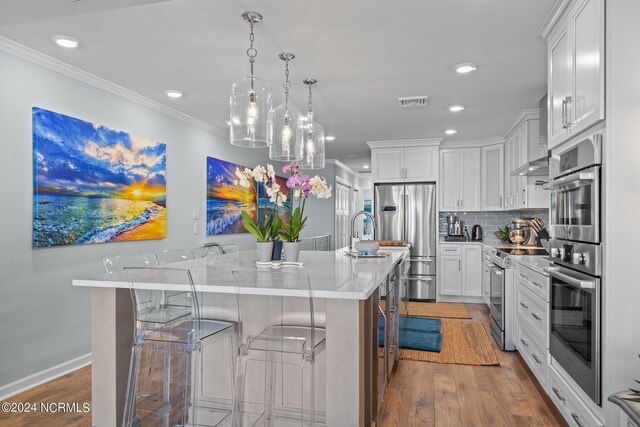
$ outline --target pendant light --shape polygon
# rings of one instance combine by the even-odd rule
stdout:
[[[314,121],[312,102],[312,86],[318,81],[315,79],[306,79],[302,82],[308,86],[309,92],[308,113],[305,121],[301,120],[301,124],[296,131],[296,137],[297,143],[301,144],[302,156],[297,163],[300,169],[323,169],[325,166],[325,136],[323,127]]]
[[[289,62],[295,58],[295,54],[283,52],[279,54],[279,58],[285,62],[285,83],[283,84],[285,97],[283,103],[271,110],[269,114],[268,125],[269,159],[284,162],[298,161],[302,158],[301,146],[296,137],[296,131],[300,123],[301,113],[297,108],[289,103],[289,92],[291,85],[289,78]]]
[[[262,15],[256,12],[249,11],[242,14],[242,18],[250,24],[250,46],[246,52],[249,59],[250,71],[249,75],[235,82],[232,86],[230,94],[230,141],[232,145],[255,148],[268,146],[267,133],[268,114],[272,107],[272,94],[269,84],[254,74],[254,63],[258,52],[254,47],[254,25],[262,21]]]

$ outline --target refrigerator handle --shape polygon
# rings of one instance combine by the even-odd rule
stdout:
[[[409,226],[409,221],[411,220],[411,216],[409,213],[409,194],[406,193],[406,189],[405,188],[404,201],[405,201],[404,205],[404,214],[405,218],[404,220],[403,241],[407,242],[408,240]]]

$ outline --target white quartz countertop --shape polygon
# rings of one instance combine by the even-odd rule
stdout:
[[[288,267],[309,275],[314,298],[365,300],[372,294],[399,261],[408,256],[409,250],[390,250],[382,249],[378,252],[388,254],[386,258],[355,258],[345,255],[345,248],[334,251],[300,251],[300,262],[305,264],[301,267]],[[220,256],[213,264],[205,265],[204,259],[170,264],[166,267],[190,268],[197,292],[228,293],[238,292],[249,294],[283,296],[305,296],[304,288],[279,288],[257,286],[238,290],[234,285],[232,272],[237,270],[262,269],[268,270],[273,267],[256,267],[256,250]],[[125,276],[122,272],[108,274],[100,274],[85,278],[73,280],[73,286],[85,287],[130,288]],[[188,285],[168,283],[158,280],[157,284],[152,281],[139,287],[165,290],[188,291]]]

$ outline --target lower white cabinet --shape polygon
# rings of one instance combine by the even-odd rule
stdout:
[[[482,258],[482,248],[480,244],[472,243],[447,243],[440,245],[439,260],[440,294],[444,295],[470,297],[482,297],[482,282],[481,278]]]
[[[513,270],[516,298],[516,309],[517,316],[514,316],[514,327],[517,331],[516,346],[521,355],[543,388],[546,387],[549,362],[549,331],[548,276],[543,275],[538,272],[519,263],[513,263]]]
[[[579,427],[601,427],[604,425],[596,416],[585,404],[566,381],[562,377],[551,363],[548,372],[548,393],[562,415],[570,426]]]

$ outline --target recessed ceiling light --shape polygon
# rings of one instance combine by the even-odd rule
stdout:
[[[462,105],[452,105],[448,107],[447,107],[449,111],[454,112],[458,112],[464,110],[464,106]]]
[[[362,166],[364,167],[362,168],[366,169],[369,169],[370,166],[367,164]]]
[[[175,90],[165,90],[165,94],[169,97],[175,99],[179,98],[183,96],[183,94],[181,91]]]
[[[230,126],[231,125],[231,121],[229,120],[227,120],[226,123],[227,126]]]
[[[457,133],[457,130],[455,129],[447,129],[446,131],[445,129],[445,134],[449,135],[453,135]]]
[[[478,68],[475,64],[471,63],[463,63],[455,66],[454,69],[457,73],[464,74],[469,73],[474,71]]]
[[[327,136],[326,135],[325,140],[330,142],[335,140],[337,138],[334,136],[328,135],[330,136]]]
[[[53,37],[52,35],[52,40],[59,46],[72,49],[73,48],[77,48],[81,42],[77,39],[69,36],[59,35],[54,35]]]

